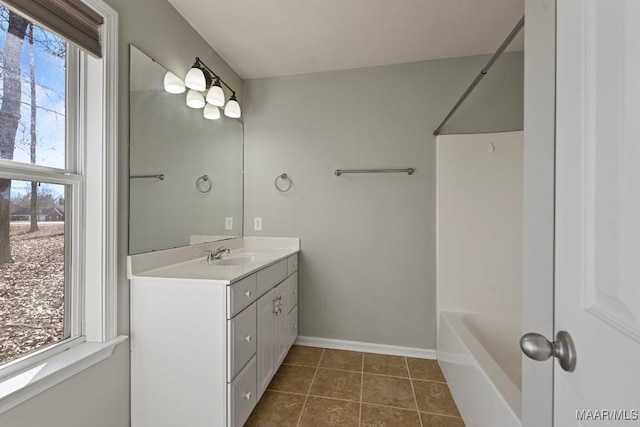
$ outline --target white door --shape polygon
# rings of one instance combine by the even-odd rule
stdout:
[[[565,372],[556,364],[554,370],[554,426],[559,427],[579,425],[616,425],[607,419],[619,419],[625,425],[639,425],[640,395],[640,0],[563,0],[557,2],[556,211],[555,331],[568,330],[575,343],[577,362],[574,372]]]

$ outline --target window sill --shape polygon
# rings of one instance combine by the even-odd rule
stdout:
[[[109,341],[100,343],[94,342],[85,342],[53,356],[40,363],[27,369],[0,382],[0,414],[1,414],[88,368],[110,356],[116,346],[126,340],[128,336],[119,336]]]

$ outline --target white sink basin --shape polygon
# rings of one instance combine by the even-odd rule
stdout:
[[[231,266],[253,264],[261,263],[270,261],[275,258],[272,255],[260,253],[239,253],[225,256],[221,259],[213,262],[214,265],[223,266]]]

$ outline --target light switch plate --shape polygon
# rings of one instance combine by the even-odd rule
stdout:
[[[254,231],[262,231],[262,218],[258,217],[254,218]]]
[[[233,230],[233,218],[231,217],[225,217],[225,230]]]

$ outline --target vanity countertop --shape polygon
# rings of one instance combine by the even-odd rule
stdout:
[[[280,238],[247,237],[207,243],[185,247],[128,256],[128,278],[132,280],[145,279],[162,279],[200,282],[204,280],[217,284],[227,285],[242,279],[264,268],[281,261],[300,251],[300,241],[296,238]],[[232,253],[223,255],[220,260],[207,261],[206,256],[207,252],[220,247],[229,248]]]

